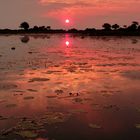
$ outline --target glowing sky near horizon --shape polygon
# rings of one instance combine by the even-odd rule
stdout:
[[[29,22],[31,26],[36,25],[51,25],[53,29],[54,28],[65,28],[65,23],[63,22],[67,19],[71,19],[72,23],[71,25],[70,23],[70,28],[72,27],[79,28],[94,27],[99,28],[104,22],[117,23],[121,25],[128,24],[130,24],[132,20],[133,21],[140,21],[139,12],[140,14],[140,0],[124,0],[126,1],[120,0],[73,0],[10,0],[12,1],[6,0],[0,0],[0,17],[1,21],[0,24],[0,28],[18,28],[19,24],[23,21],[25,21]]]

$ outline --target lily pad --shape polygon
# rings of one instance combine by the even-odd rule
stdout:
[[[8,119],[8,118],[1,116],[0,115],[0,120],[4,120]]]
[[[28,118],[23,118],[18,124],[16,127],[16,130],[20,131],[23,130],[36,130],[43,129],[43,127],[42,123],[40,123],[34,120],[26,119]]]
[[[0,137],[4,137],[7,136],[14,131],[14,128],[8,128],[10,129],[5,129],[1,131],[0,132]]]
[[[0,90],[9,90],[17,88],[17,85],[10,83],[1,83],[0,86]]]
[[[140,114],[140,108],[136,108],[137,112],[139,112]]]
[[[27,89],[28,91],[33,92],[37,92],[37,90],[31,89]]]
[[[58,96],[45,96],[48,98],[56,98]]]
[[[64,93],[63,92],[63,90],[55,90],[55,93],[60,94]]]
[[[121,109],[116,105],[107,105],[102,108],[107,109],[113,109],[117,111]]]
[[[42,123],[46,123],[51,125],[52,124],[59,123],[63,123],[69,119],[70,118],[70,114],[66,113],[56,112],[50,112],[46,113],[46,114],[42,119]]]
[[[83,99],[79,98],[74,98],[73,101],[78,103],[82,103],[83,101]]]
[[[36,77],[38,78],[33,78],[28,81],[31,82],[43,82],[51,80],[47,78],[42,78]]]
[[[35,138],[39,135],[38,134],[32,131],[18,131],[20,132],[15,132],[15,134],[22,136],[24,138]]]
[[[88,112],[82,109],[74,109],[76,110],[72,110],[71,113],[88,113]]]
[[[136,124],[135,127],[138,129],[140,129],[140,124]]]
[[[8,108],[12,108],[17,106],[17,104],[9,104],[5,106]]]
[[[28,96],[23,98],[25,99],[23,100],[30,100],[35,98],[32,96]]]
[[[15,50],[15,47],[12,47],[11,50]]]
[[[91,128],[96,129],[100,129],[102,127],[99,125],[90,123],[89,126]]]
[[[0,132],[0,138],[2,137],[6,137],[6,138],[10,136],[8,135],[15,134],[16,134],[24,138],[32,138],[30,139],[35,138],[38,136],[39,132],[40,131],[44,129],[44,128],[43,124],[38,121],[32,120],[28,118],[22,118],[15,127],[7,129],[5,129],[1,131]]]

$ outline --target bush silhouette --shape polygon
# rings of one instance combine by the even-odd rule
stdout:
[[[112,29],[116,30],[120,28],[121,27],[117,24],[113,24],[115,25],[112,25]]]
[[[138,29],[139,23],[137,21],[133,21],[132,23],[128,28],[129,31],[136,31]]]
[[[101,26],[106,30],[111,30],[111,25],[109,23],[105,23]]]
[[[29,24],[26,22],[22,22],[19,27],[25,29],[23,30],[28,30],[29,28]]]

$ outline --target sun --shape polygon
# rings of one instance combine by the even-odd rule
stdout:
[[[70,21],[71,20],[67,19],[66,18],[65,23],[69,24],[67,23],[70,23]]]

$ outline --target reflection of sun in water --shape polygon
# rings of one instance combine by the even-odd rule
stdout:
[[[66,46],[69,46],[70,42],[69,44],[69,41],[67,41],[65,42]]]
[[[70,23],[70,21],[71,20],[67,19],[66,18],[65,23],[69,24],[67,23]]]

